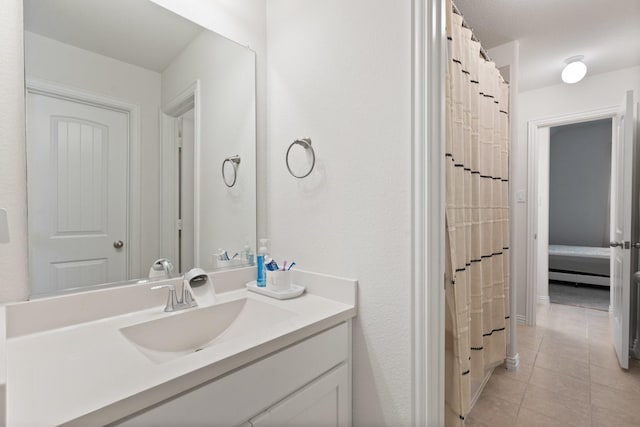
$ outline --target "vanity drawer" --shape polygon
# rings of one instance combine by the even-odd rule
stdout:
[[[142,412],[114,424],[122,426],[147,426],[206,425],[227,426],[238,425],[250,419],[343,362],[349,359],[349,323],[342,323],[336,326],[246,366]]]

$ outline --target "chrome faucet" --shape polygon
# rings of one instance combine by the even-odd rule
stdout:
[[[191,292],[189,284],[187,280],[182,280],[182,289],[178,297],[175,286],[172,284],[162,285],[151,287],[152,290],[167,288],[169,289],[168,297],[164,311],[167,312],[172,312],[198,306]]]
[[[172,277],[173,266],[171,262],[166,258],[162,258],[155,261],[152,265],[149,271],[149,279],[168,279]]]

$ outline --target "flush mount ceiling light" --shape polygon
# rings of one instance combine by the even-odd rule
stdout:
[[[586,75],[587,69],[586,65],[582,61],[584,56],[580,55],[569,58],[565,61],[567,65],[564,68],[561,75],[563,82],[570,84],[577,83]]]

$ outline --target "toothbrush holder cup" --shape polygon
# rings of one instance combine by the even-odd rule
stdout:
[[[289,290],[292,284],[291,281],[291,271],[285,270],[287,271],[280,270],[275,271],[267,271],[266,277],[267,287],[275,291],[282,291]]]

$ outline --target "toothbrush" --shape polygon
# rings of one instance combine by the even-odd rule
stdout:
[[[231,258],[232,260],[238,256],[240,254],[236,252]]]
[[[290,270],[291,270],[291,268],[295,265],[297,264],[294,262],[292,262],[287,270],[287,271]]]
[[[282,271],[285,271],[286,269],[287,262],[285,259],[283,263]]]

